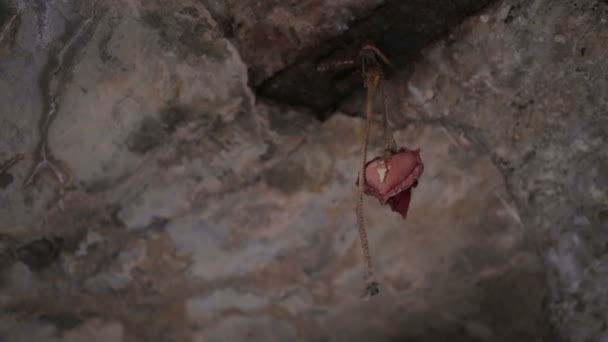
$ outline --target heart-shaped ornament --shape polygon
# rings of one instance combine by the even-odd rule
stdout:
[[[401,147],[397,152],[386,150],[384,156],[375,158],[367,163],[365,167],[365,194],[376,197],[383,204],[389,204],[392,210],[401,214],[404,219],[406,218],[411,198],[411,188],[416,186],[418,179],[421,175],[424,169],[422,161],[419,154],[420,150],[411,150],[405,147]]]

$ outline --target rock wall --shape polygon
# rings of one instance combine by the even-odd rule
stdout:
[[[281,71],[289,76],[289,68],[318,43],[344,34],[357,18],[373,12],[380,4],[373,1],[304,1],[293,7],[263,1],[260,9],[246,2],[187,1],[173,2],[126,0],[88,2],[1,1],[0,5],[0,307],[0,340],[15,341],[274,341],[367,341],[371,340],[460,341],[602,341],[607,338],[606,307],[608,187],[606,48],[606,3],[595,1],[501,1],[468,19],[445,38],[422,51],[409,76],[393,82],[402,106],[391,109],[398,144],[421,149],[426,171],[415,191],[407,222],[369,198],[365,203],[372,255],[382,293],[369,302],[360,302],[363,274],[354,214],[361,99],[356,93],[323,123],[314,110],[257,97],[251,87]],[[266,20],[289,23],[297,43],[279,44],[285,51],[248,49],[246,43],[273,41],[278,31],[268,31]],[[380,153],[379,129],[375,128],[371,152]]]
[[[507,1],[466,22],[446,40],[427,50],[407,84],[409,91],[410,116],[416,121],[441,124],[463,132],[485,150],[499,169],[516,204],[525,227],[543,257],[549,282],[550,294],[547,303],[557,340],[560,336],[572,341],[602,341],[608,339],[608,325],[604,314],[608,309],[608,294],[602,284],[607,283],[608,247],[608,152],[606,148],[608,127],[608,87],[606,61],[608,53],[604,45],[608,38],[605,28],[608,6],[602,1]]]

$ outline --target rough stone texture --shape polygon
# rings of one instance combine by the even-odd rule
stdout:
[[[602,284],[608,283],[608,220],[608,149],[608,88],[606,60],[608,52],[605,48],[608,5],[600,1],[508,1],[497,5],[482,15],[469,19],[446,40],[426,50],[407,85],[409,94],[405,111],[413,121],[441,124],[463,132],[487,152],[506,180],[509,191],[516,203],[527,231],[542,255],[547,269],[550,292],[548,308],[555,331],[554,339],[563,338],[574,341],[608,341],[608,293]],[[408,117],[396,116],[395,121],[407,122]]]
[[[360,120],[342,113],[357,114],[361,98],[355,96],[327,121],[318,123],[311,111],[256,99],[249,86],[248,66],[260,71],[252,76],[263,80],[291,63],[274,58],[305,49],[344,32],[351,17],[370,13],[378,1],[305,1],[289,8],[282,2],[261,1],[259,12],[248,2],[118,0],[93,3],[54,1],[1,2],[0,28],[0,334],[2,341],[497,341],[601,341],[608,339],[606,317],[608,190],[606,49],[606,4],[594,1],[503,1],[469,19],[441,42],[424,50],[409,79],[395,80],[395,89],[402,91],[404,107],[392,111],[397,143],[421,150],[426,170],[415,192],[407,222],[369,197],[365,202],[370,245],[382,294],[361,303],[362,267],[354,213]],[[58,109],[47,131],[52,162],[70,172],[72,183],[59,187],[49,172],[40,175],[30,187],[22,187],[44,141],[39,119],[55,105]],[[286,50],[247,50],[249,26],[238,26],[239,21],[273,20],[301,42],[282,46]],[[371,155],[381,152],[376,126]],[[261,38],[275,33],[262,27]]]
[[[303,19],[310,20],[313,36],[323,38],[313,46],[307,45],[311,39],[302,38],[291,44],[270,38],[262,39],[246,36],[242,39],[232,39],[243,55],[245,61],[250,67],[251,83],[256,86],[259,95],[279,101],[313,108],[321,119],[326,118],[345,97],[355,89],[360,89],[362,75],[342,72],[331,73],[317,71],[319,66],[346,59],[354,59],[363,44],[371,42],[382,50],[396,65],[403,66],[415,59],[421,48],[438,39],[468,16],[486,6],[491,0],[412,0],[408,1],[390,0],[370,11],[364,12],[356,21],[338,14],[330,17],[324,22],[339,26],[327,32],[327,25],[318,25],[310,15],[303,15]],[[260,62],[268,59],[260,59],[259,53],[268,50],[277,51],[282,58],[282,65],[288,66],[280,71],[272,70],[261,70]],[[320,13],[331,13],[339,1],[328,0],[315,2]],[[293,23],[290,16],[280,16],[280,21],[274,24],[285,28],[292,27]],[[256,27],[267,27],[268,23],[264,19],[258,20],[253,16],[247,20],[254,22],[245,25]],[[355,2],[351,6],[344,4],[340,5],[340,11],[345,11],[354,6]],[[292,9],[294,15],[298,16],[298,6]],[[356,64],[350,64],[355,70],[359,69]],[[275,6],[273,10],[281,7]]]
[[[358,18],[368,16],[374,8],[384,3],[380,0],[363,0],[279,1],[275,0],[265,1],[246,1],[230,0],[226,1],[208,0],[203,0],[223,30],[225,36],[234,41],[249,66],[252,83],[257,85],[269,77],[282,70],[299,58],[303,50],[319,44],[324,40],[347,32]]]

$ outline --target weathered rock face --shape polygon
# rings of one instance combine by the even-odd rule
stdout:
[[[603,46],[608,36],[605,29],[608,6],[602,2],[523,2],[506,2],[467,22],[452,35],[449,42],[443,42],[427,51],[408,83],[413,116],[425,122],[437,122],[464,132],[486,150],[505,178],[530,236],[543,255],[548,274],[550,293],[548,304],[556,335],[575,341],[608,340],[608,323],[604,314],[608,309],[608,294],[601,284],[607,283],[608,254],[608,222],[605,217],[608,206],[608,153],[606,149],[608,126],[608,82],[605,76],[608,71],[604,62],[608,52]],[[415,94],[432,94],[429,98]]]
[[[605,149],[608,131],[605,32],[607,5],[601,2],[506,1],[492,5],[454,29],[448,37],[423,50],[407,77],[390,82],[403,96],[391,112],[398,144],[420,149],[426,169],[416,188],[407,221],[369,197],[365,203],[370,247],[382,293],[366,303],[360,300],[363,272],[354,212],[359,142],[361,97],[356,93],[323,123],[314,117],[351,91],[337,92],[335,75],[301,74],[315,64],[303,62],[331,52],[333,41],[351,41],[345,50],[351,50],[360,32],[390,32],[390,26],[377,28],[378,15],[397,2],[361,1],[236,2],[115,0],[104,2],[22,1],[0,2],[0,302],[0,340],[15,341],[379,341],[400,340],[431,341],[602,341],[607,338],[608,283],[608,153]],[[426,26],[414,25],[428,38],[485,5],[485,1],[450,1],[464,13],[450,20],[438,15]],[[328,103],[320,103],[324,88],[284,93],[273,91],[305,79],[300,89],[313,85],[317,77],[325,77]],[[377,126],[371,148],[372,154],[381,152]],[[390,38],[382,44],[396,52],[403,45]],[[256,96],[250,87],[285,103],[281,104]],[[424,13],[447,4],[427,1]]]
[[[282,102],[313,108],[322,119],[331,114],[336,105],[355,89],[360,89],[361,76],[341,73],[334,74],[316,71],[321,64],[334,60],[354,57],[365,42],[372,42],[380,47],[391,59],[393,63],[403,67],[415,59],[421,48],[438,39],[468,16],[484,7],[490,0],[455,0],[377,1],[350,0],[346,1],[296,1],[292,3],[283,1],[248,2],[244,1],[228,2],[223,11],[216,11],[219,22],[235,22],[239,32],[231,40],[239,50],[248,66],[252,84],[261,96]],[[240,16],[232,13],[247,13]]]

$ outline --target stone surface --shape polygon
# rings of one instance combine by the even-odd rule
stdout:
[[[494,6],[481,16],[470,18],[446,40],[428,48],[403,88],[407,88],[405,106],[401,112],[409,114],[394,117],[394,121],[404,123],[414,121],[440,124],[463,133],[486,151],[500,170],[522,217],[522,221],[539,251],[547,268],[550,290],[548,307],[555,331],[551,339],[563,338],[568,341],[603,341],[608,339],[608,323],[603,312],[608,311],[608,296],[602,284],[608,283],[606,276],[608,245],[606,213],[608,206],[608,152],[605,147],[608,142],[608,82],[604,76],[608,71],[604,62],[608,53],[603,46],[608,36],[605,29],[608,6],[600,1],[576,1],[559,3],[548,1],[507,1]]]
[[[293,63],[298,57],[302,50],[348,31],[358,18],[365,17],[375,8],[383,4],[382,0],[333,0],[311,1],[243,1],[231,0],[227,1],[205,0],[203,2],[220,25],[225,36],[233,41],[240,51],[250,68],[252,83],[256,85]]]
[[[360,89],[362,78],[356,63],[349,64],[355,72],[345,72],[344,68],[330,68],[338,70],[319,72],[318,67],[329,66],[355,60],[362,45],[370,42],[379,47],[397,66],[406,68],[418,55],[421,48],[438,39],[468,16],[478,11],[488,4],[491,0],[419,0],[411,1],[390,0],[359,14],[354,21],[352,16],[364,9],[357,1],[327,1],[313,1],[312,12],[298,13],[299,7],[290,7],[290,16],[280,15],[274,24],[282,28],[294,27],[293,17],[301,17],[312,25],[310,30],[293,30],[285,37],[288,43],[281,39],[273,40],[273,36],[266,33],[273,24],[268,23],[270,16],[265,20],[250,16],[243,26],[261,28],[263,40],[248,36],[232,40],[242,53],[245,61],[250,67],[250,75],[258,93],[262,96],[276,100],[315,109],[320,119],[325,119],[345,97],[356,89]],[[273,65],[274,60],[261,59],[259,54],[269,50],[276,51],[280,61]],[[317,24],[315,10],[322,14],[323,24]],[[349,17],[334,13],[337,3],[341,12],[349,13]],[[303,34],[320,40],[311,46],[309,37],[298,37]],[[265,67],[275,65],[278,70],[268,70],[260,67],[261,60]],[[265,3],[275,5],[269,2],[254,2],[248,7],[255,7]],[[284,12],[289,10],[273,5],[273,11],[279,9]],[[368,6],[377,1],[366,1]],[[243,5],[249,2],[238,1]]]
[[[349,34],[353,21],[374,12],[380,1],[304,1],[289,7],[284,2],[150,1],[65,2],[57,1],[0,1],[0,58],[0,166],[0,205],[0,341],[542,341],[601,341],[606,338],[606,242],[608,172],[606,96],[605,3],[595,1],[567,2],[505,0],[466,20],[447,37],[424,50],[408,78],[392,80],[404,106],[391,111],[398,144],[420,149],[426,170],[414,191],[407,221],[369,196],[364,203],[372,256],[381,294],[362,303],[363,271],[354,213],[361,119],[343,113],[358,114],[362,99],[356,94],[325,122],[318,122],[313,111],[256,97],[250,88],[303,57],[320,42]],[[49,168],[29,186],[22,186],[36,162],[43,157],[70,176],[71,182],[58,185]],[[375,126],[370,156],[380,153],[380,129]]]
[[[35,272],[19,262],[5,272],[4,303],[16,317],[37,318],[37,324],[4,322],[10,339],[19,340],[25,331],[69,340],[70,336],[86,337],[91,326],[101,325],[99,334],[122,334],[126,340],[190,338],[203,341],[247,340],[383,340],[407,338],[417,340],[450,339],[531,340],[541,334],[543,284],[542,267],[524,242],[524,231],[507,199],[503,181],[491,161],[466,140],[443,129],[426,126],[412,126],[397,133],[396,140],[422,149],[428,171],[425,182],[416,189],[408,222],[370,198],[366,203],[371,247],[383,293],[374,302],[360,302],[362,268],[353,211],[355,192],[352,170],[356,170],[358,120],[337,114],[313,133],[286,158],[259,173],[254,181],[230,192],[210,194],[195,201],[191,208],[152,226],[140,228],[129,226],[129,213],[121,221],[107,212],[95,195],[72,191],[65,196],[63,208],[49,211],[46,222],[67,240],[74,240],[74,246],[65,248],[59,259],[43,272]],[[26,292],[19,282],[36,287]],[[143,191],[139,196],[144,199],[154,194]]]

